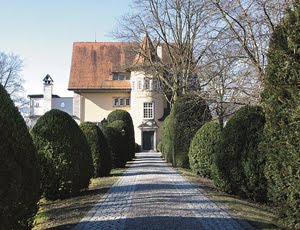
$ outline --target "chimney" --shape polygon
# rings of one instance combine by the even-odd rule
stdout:
[[[44,114],[52,109],[52,97],[53,85],[53,81],[49,74],[48,73],[44,79],[43,78],[44,86],[44,106],[43,104],[44,110]]]

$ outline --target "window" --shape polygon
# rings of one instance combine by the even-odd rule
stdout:
[[[130,98],[120,98],[117,97],[113,98],[113,106],[116,107],[123,107],[130,106]]]
[[[126,73],[119,72],[118,74],[118,72],[114,72],[113,75],[112,79],[115,80],[122,80],[120,81],[126,80],[130,80],[130,74]]]
[[[39,107],[39,103],[37,102],[35,102],[35,107]]]
[[[115,73],[113,75],[113,80],[118,80],[118,75],[119,74]]]
[[[135,91],[135,81],[132,81],[132,90]]]
[[[121,73],[119,75],[119,80],[124,80],[124,75],[125,74]]]
[[[119,105],[120,103],[120,106],[124,106],[125,105],[124,102],[124,98],[120,98],[119,103],[120,101]]]
[[[114,98],[114,106],[119,106],[119,98]]]
[[[140,80],[138,80],[138,91],[142,90],[142,81]]]
[[[126,102],[126,106],[130,106],[130,98],[126,98],[125,100]]]
[[[144,86],[145,91],[146,90],[150,90],[150,80],[149,79],[145,79]]]
[[[153,119],[154,117],[154,103],[152,102],[150,103],[144,103],[143,110],[143,118],[146,119]]]

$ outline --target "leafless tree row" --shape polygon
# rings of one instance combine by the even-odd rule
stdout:
[[[121,18],[118,30],[114,33],[115,37],[128,41],[140,42],[144,35],[148,34],[154,42],[154,46],[160,43],[163,47],[165,57],[158,59],[146,52],[137,51],[148,61],[144,69],[152,75],[157,76],[160,80],[167,97],[171,103],[175,100],[177,96],[191,90],[196,91],[207,99],[219,120],[221,124],[239,105],[259,103],[259,96],[262,88],[261,81],[264,77],[267,60],[267,53],[270,36],[284,15],[286,9],[291,6],[291,0],[162,0],[136,0],[133,4],[133,12]]]

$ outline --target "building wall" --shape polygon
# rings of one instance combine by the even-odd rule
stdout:
[[[144,85],[144,78],[145,76],[143,72],[131,72],[131,83],[135,82],[135,87],[132,87],[131,96],[131,102],[132,104],[130,113],[132,117],[134,125],[135,135],[135,142],[142,146],[142,130],[137,127],[148,120],[143,118],[144,112],[144,102],[154,102],[154,119],[159,128],[155,130],[156,145],[159,143],[161,135],[161,131],[162,122],[158,121],[158,119],[162,118],[164,114],[164,109],[166,106],[165,100],[162,94],[157,91],[150,91],[144,90],[145,86]],[[142,85],[142,91],[138,86],[138,81],[141,81]]]
[[[82,104],[81,111],[81,121],[84,121],[99,122],[105,118],[107,118],[108,114],[112,111],[116,109],[122,109],[128,111],[130,110],[130,106],[123,106],[125,107],[118,106],[114,106],[114,102],[113,99],[114,97],[119,98],[128,98],[130,97],[130,93],[120,93],[122,92],[116,93],[109,93],[101,92],[99,93],[81,93]]]
[[[44,98],[31,98],[30,101],[30,116],[40,116],[44,114]]]
[[[58,109],[63,111],[71,115],[73,115],[73,98],[71,97],[62,97],[60,98],[52,98],[52,109]]]

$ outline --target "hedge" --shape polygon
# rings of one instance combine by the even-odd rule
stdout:
[[[230,119],[222,131],[220,140],[218,143],[215,161],[216,165],[213,172],[213,178],[216,185],[224,191],[259,201],[267,201],[267,182],[264,175],[265,159],[265,154],[258,150],[258,146],[263,139],[263,132],[265,121],[264,114],[261,107],[255,106],[245,106],[236,112]]]
[[[93,168],[91,152],[84,134],[77,124],[68,113],[54,109],[44,114],[41,118],[40,117],[31,132],[35,145],[38,151],[39,163],[41,167],[41,179],[44,196],[48,199],[66,198],[78,193],[80,190],[88,187],[90,179],[93,175]]]
[[[300,83],[299,79],[300,67],[300,48],[299,50],[300,43],[299,39],[300,29],[300,9],[299,0],[293,3],[293,11],[289,10],[286,16],[274,32],[270,41],[268,57],[268,65],[266,71],[266,75],[263,80],[264,90],[262,96],[262,104],[266,115],[265,140],[261,146],[262,151],[267,155],[267,162],[265,172],[269,186],[268,191],[270,197],[280,209],[280,219],[290,228],[300,229],[300,129]]]
[[[211,119],[211,114],[208,105],[204,99],[194,94],[191,93],[183,95],[177,99],[171,110],[170,119],[169,124],[171,137],[170,142],[171,149],[174,148],[174,153],[173,166],[177,166],[187,168],[189,168],[189,161],[188,157],[189,149],[190,144],[195,134],[201,126]]]
[[[132,160],[135,156],[135,139],[134,128],[132,118],[130,114],[127,111],[118,109],[113,111],[108,115],[107,119],[109,123],[111,123],[118,120],[122,120],[124,123],[124,128],[126,135],[124,136],[125,140],[127,143],[127,156],[128,154],[127,160]]]
[[[39,190],[39,173],[37,161],[37,153],[26,125],[21,115],[6,91],[0,83],[0,160],[1,164],[0,169],[0,209],[1,229],[31,229],[33,217],[36,213],[38,208],[37,205],[40,195]]]
[[[172,163],[172,154],[171,137],[172,139],[171,130],[171,115],[168,115],[165,119],[163,123],[162,128],[161,143],[160,150],[162,153],[163,157],[168,163]]]
[[[112,167],[111,158],[111,153],[110,153],[106,139],[104,135],[100,129],[97,125],[91,122],[83,122],[80,126],[85,135],[87,140],[92,154],[94,170],[94,177],[98,177],[107,176],[109,175]]]
[[[125,126],[125,124],[122,120],[118,120],[111,123],[104,128],[104,134],[107,140],[109,148],[110,148],[112,157],[112,168],[123,168],[125,167],[128,155],[126,154],[129,153],[125,150],[129,149],[126,147],[128,146],[125,137],[124,139],[124,135],[126,135],[126,132],[125,134],[121,133]]]
[[[198,130],[193,139],[190,146],[189,151],[189,158],[190,166],[193,172],[201,176],[211,178],[211,168],[214,161],[214,157],[217,151],[216,146],[220,138],[221,132],[221,128],[219,124],[213,121],[205,123],[199,130]]]

